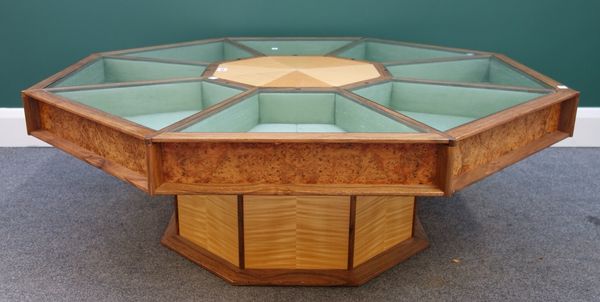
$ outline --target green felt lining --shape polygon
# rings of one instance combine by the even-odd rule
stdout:
[[[335,124],[346,131],[351,132],[390,132],[413,133],[418,131],[375,111],[365,106],[350,100],[340,95],[336,95],[335,110]]]
[[[177,121],[181,120],[198,112],[198,110],[185,110],[181,111],[158,113],[141,115],[129,116],[124,116],[124,118],[131,121],[155,130],[161,129],[172,124]]]
[[[418,131],[360,104],[334,93],[269,93],[257,94],[232,106],[214,114],[181,131],[186,132],[338,132],[342,131],[353,132],[416,132]]]
[[[464,53],[417,47],[413,47],[404,45],[369,41],[365,41],[347,49],[335,55],[342,57],[354,59],[381,62],[407,61],[446,57],[464,56],[468,54]]]
[[[527,75],[512,68],[506,64],[495,58],[482,58],[478,59],[474,59],[440,62],[394,65],[385,66],[394,77],[402,77],[422,79],[463,82],[486,83],[541,88],[545,87],[540,83]]]
[[[352,41],[350,40],[292,40],[294,41],[286,40],[239,40],[238,42],[265,54],[275,56],[280,55],[324,55],[348,44]]]
[[[200,77],[206,67],[197,65],[174,64],[155,62],[106,58],[101,58],[71,74],[60,81],[54,83],[49,87],[61,87],[87,85],[107,83],[113,83],[137,81],[157,80],[175,78],[196,77]]]
[[[85,66],[79,70],[72,73],[60,80],[49,85],[49,87],[60,87],[75,86],[105,83],[104,59],[99,59]]]
[[[333,93],[262,93],[259,98],[260,102],[260,123],[296,123],[319,124],[334,124],[335,96]]]
[[[412,112],[403,110],[399,112],[405,115],[423,123],[431,126],[435,125],[434,129],[435,128],[439,130],[447,130],[467,123],[477,119],[470,117],[466,117],[455,115],[449,115],[437,114],[418,112]]]
[[[246,99],[195,123],[180,132],[248,132],[258,124],[259,124],[259,94],[254,94]]]
[[[473,120],[478,119],[543,95],[542,93],[506,90],[477,88],[404,82],[391,82],[354,90],[355,93],[389,108],[404,113],[421,122],[443,131]],[[386,91],[385,95],[380,91]]]
[[[292,124],[270,123],[261,123],[252,128],[247,132],[282,132],[311,133],[338,133],[347,132],[340,128],[335,125],[329,124]]]
[[[106,112],[115,115],[131,120],[152,129],[160,129],[185,117],[242,92],[241,90],[202,81],[195,81],[191,82],[184,82],[136,86],[54,92],[59,95]]]
[[[214,62],[228,60],[232,60],[251,57],[252,54],[230,43],[224,42],[216,42],[192,45],[151,50],[135,52],[124,54],[124,56],[130,56],[151,58],[180,60],[185,61]]]
[[[490,59],[490,65],[488,75],[488,82],[501,84],[532,87],[539,88],[548,88],[547,86],[542,84],[524,73],[520,72],[506,64],[497,59]]]

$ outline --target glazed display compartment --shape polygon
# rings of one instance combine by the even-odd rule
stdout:
[[[434,84],[395,80],[385,83],[354,90],[353,92],[363,97],[418,121],[441,131],[445,131],[457,127],[542,96],[547,95],[547,91],[532,91],[501,89],[488,87],[484,88]]]
[[[180,64],[140,60],[125,59],[120,57],[102,57],[90,62],[77,71],[51,84],[49,87],[63,87],[117,83],[158,80],[163,80],[174,78],[187,78],[198,77],[203,73],[207,66],[206,64]]]
[[[407,78],[438,81],[444,81],[464,83],[483,83],[507,86],[539,88],[549,88],[549,86],[525,73],[520,71],[508,64],[492,56],[486,55],[481,55],[449,60],[444,59],[431,62],[411,63],[396,63],[386,64],[386,67],[393,77],[400,78]]]
[[[300,38],[276,39],[248,39],[240,38],[238,39],[232,39],[232,40],[257,51],[262,54],[269,56],[281,56],[298,55],[305,56],[309,55],[314,56],[321,56],[326,55],[350,44],[355,41],[355,39],[349,38],[332,39],[330,40],[326,38],[322,39],[304,39]]]
[[[110,54],[128,57],[132,57],[153,59],[157,61],[169,61],[205,63],[236,60],[242,58],[254,57],[254,53],[234,44],[230,41],[217,40],[219,41],[203,41],[203,43],[187,43],[173,47],[169,45],[150,49],[145,49],[131,50],[112,52]]]
[[[239,102],[181,130],[183,132],[257,132],[286,133],[290,132],[309,133],[320,133],[355,132],[361,133],[374,132],[384,133],[388,132],[411,133],[420,131],[410,127],[395,119],[341,95],[336,93],[312,92],[293,92],[263,92],[257,93]]]
[[[122,118],[153,130],[159,130],[174,123],[230,98],[243,92],[244,90],[218,84],[203,80],[191,80],[166,83],[142,85],[131,85],[116,87],[103,87],[88,89],[71,89],[57,90],[55,94],[62,97]]]
[[[418,61],[445,58],[454,58],[458,57],[471,56],[476,53],[464,50],[456,50],[447,48],[427,47],[420,46],[408,43],[371,39],[367,39],[345,47],[333,53],[335,56],[373,62],[381,62],[385,63]]]

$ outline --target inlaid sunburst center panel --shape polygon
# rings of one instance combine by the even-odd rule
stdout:
[[[213,76],[219,78],[260,87],[336,87],[377,78],[381,75],[373,64],[360,61],[322,56],[266,56],[256,58],[246,59],[224,63],[219,65]]]

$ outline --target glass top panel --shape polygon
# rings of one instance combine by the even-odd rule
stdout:
[[[400,44],[368,41],[365,41],[336,54],[336,56],[361,60],[380,62],[389,62],[410,61],[437,58],[463,56],[471,55],[473,54],[458,52],[448,51],[422,47],[409,46]]]
[[[545,85],[537,81],[528,75],[510,66],[495,58],[491,57],[490,58],[468,59],[452,61],[423,63],[394,65],[387,65],[386,67],[393,77],[400,77],[422,79],[461,82],[486,83],[503,85],[518,86],[537,88],[548,88]]]
[[[421,132],[396,120],[352,100],[335,93],[265,92],[254,95],[197,122],[180,131],[183,132],[322,132],[386,132],[409,133]]]
[[[206,68],[206,66],[196,65],[176,64],[156,62],[107,58],[101,58],[96,60],[58,81],[48,86],[51,87],[62,87],[125,82],[139,81],[158,80],[175,78],[200,77]]]
[[[477,88],[444,85],[440,85],[406,82],[389,82],[354,90],[353,92],[368,99],[380,104],[439,130],[444,131],[484,117],[544,95],[544,93],[539,93],[509,90]]]
[[[52,93],[126,119],[152,129],[157,130],[165,127],[193,114],[197,113],[207,108],[242,92],[241,90],[204,81],[191,81],[174,83],[108,88],[63,91]]]
[[[230,43],[221,41],[219,42],[205,43],[192,45],[162,48],[151,50],[127,53],[123,56],[145,57],[146,58],[165,59],[185,61],[206,62],[213,62],[231,60],[252,57],[252,54]]]
[[[353,41],[349,39],[345,40],[312,40],[308,39],[304,40],[292,40],[275,39],[271,40],[235,40],[238,42],[256,50],[264,54],[272,56],[283,55],[324,55],[342,47]]]

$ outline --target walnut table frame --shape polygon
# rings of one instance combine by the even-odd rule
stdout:
[[[500,54],[366,38],[340,37],[332,38],[223,38],[94,54],[22,92],[28,133],[150,194],[176,195],[175,210],[161,243],[233,284],[250,285],[360,285],[427,247],[429,243],[415,214],[415,196],[446,196],[573,134],[579,93]]]

